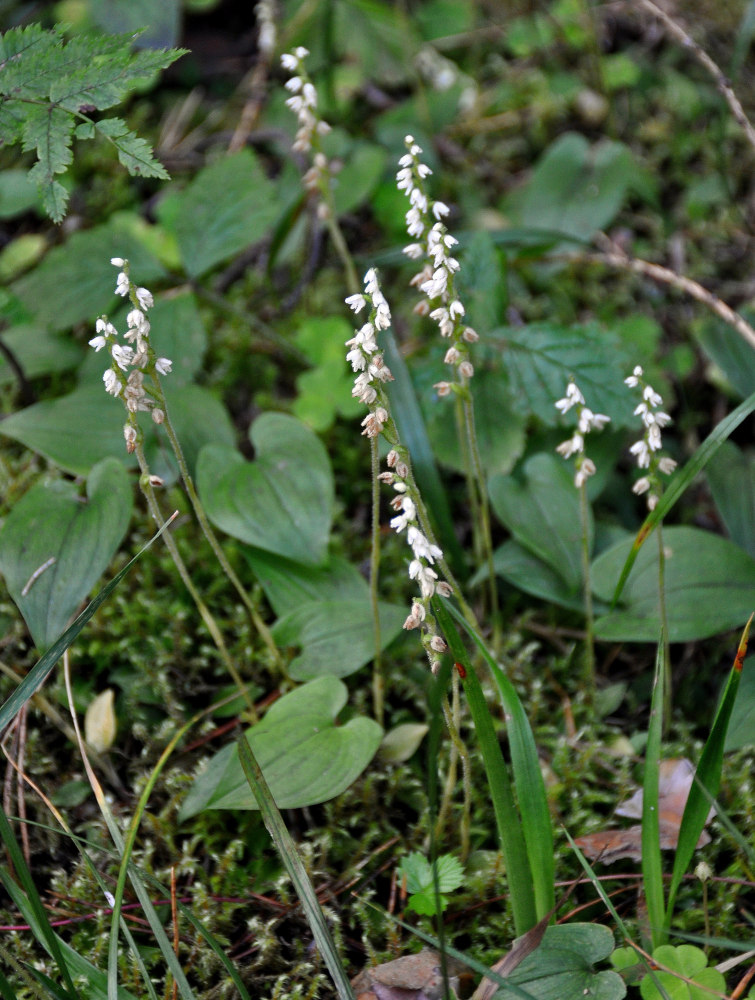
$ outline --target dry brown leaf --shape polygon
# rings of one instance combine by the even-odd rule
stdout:
[[[660,847],[665,850],[676,848],[682,818],[694,777],[694,766],[684,757],[659,762],[659,813]],[[637,825],[624,829],[610,829],[589,834],[575,839],[576,844],[589,860],[610,864],[624,858],[640,862],[642,857],[641,844],[642,826]],[[643,793],[641,789],[615,810],[618,815],[634,818],[642,818]],[[703,830],[697,844],[698,849],[711,841],[710,836]],[[706,818],[709,822],[715,812],[712,808]]]
[[[358,1000],[439,1000],[443,995],[443,980],[440,956],[434,950],[425,949],[417,954],[404,956],[392,961],[364,970],[351,981]],[[456,964],[447,959],[450,989],[455,992],[458,988],[458,975],[454,974],[456,970]]]

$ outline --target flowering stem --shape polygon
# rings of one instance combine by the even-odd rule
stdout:
[[[177,461],[181,477],[196,516],[202,530],[225,574],[236,590],[247,609],[254,625],[277,666],[282,670],[282,663],[280,654],[269,630],[259,614],[258,610],[231,565],[211,526],[195,488],[179,441],[172,424],[164,394],[158,378],[153,374],[153,378],[161,408],[165,414],[164,427]]]
[[[373,709],[376,721],[382,726],[384,714],[384,679],[382,670],[381,647],[381,637],[379,607],[380,523],[380,483],[378,478],[379,470],[379,456],[377,438],[370,438],[370,445],[372,480],[371,540],[370,573],[369,583],[375,647],[373,662]]]
[[[588,503],[586,483],[582,483],[579,491],[580,497],[581,547],[585,619],[586,623],[585,652],[586,671],[589,685],[588,694],[590,701],[594,698],[595,690],[594,618],[590,570],[590,555],[588,525]]]
[[[182,580],[190,594],[210,634],[229,673],[247,704],[252,723],[257,722],[257,713],[246,684],[233,663],[227,649],[220,630],[212,614],[206,606],[194,585],[188,570],[179,552],[174,537],[167,531],[164,535],[166,545]],[[146,500],[151,514],[158,527],[162,527],[164,519],[151,482],[149,469],[141,440],[137,439],[134,448],[141,473],[139,481],[141,490]]]
[[[670,649],[665,592],[665,553],[662,532],[662,522],[659,522],[656,529],[659,559],[658,563],[659,569],[659,614],[661,622],[661,630],[663,649],[664,690],[663,707],[663,733],[667,733],[671,720],[672,693],[671,688],[671,676]]]

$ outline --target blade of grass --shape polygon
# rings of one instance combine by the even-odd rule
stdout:
[[[516,808],[511,784],[488,707],[470,659],[445,604],[441,599],[433,598],[433,610],[454,659],[462,666],[459,671],[474,723],[486,773],[504,859],[514,922],[517,936],[524,933],[537,923],[537,916],[533,880],[520,818]]]
[[[262,772],[244,733],[238,739],[239,755],[246,778],[258,804],[264,822],[291,878],[319,950],[324,960],[336,988],[340,1000],[354,1000],[354,994],[322,911],[314,889]]]
[[[639,530],[621,573],[612,600],[612,607],[616,606],[641,547],[657,525],[673,507],[693,480],[709,461],[721,445],[755,408],[755,393],[753,393],[731,413],[718,424],[685,465],[675,473],[655,508],[648,516]]]
[[[755,612],[745,626],[728,680],[700,758],[682,819],[668,896],[666,916],[664,928],[670,927],[677,892],[695,850],[709,811],[709,800],[703,793],[701,785],[706,789],[711,798],[716,798],[720,785],[725,739],[741,676],[742,667],[747,649],[750,629]]]
[[[36,930],[35,937],[55,961],[68,994],[72,999],[78,996],[57,936],[50,925],[48,917],[22,852],[3,808],[0,805],[0,838],[4,845],[11,863],[25,895],[26,909],[25,917],[30,924],[33,917]],[[4,869],[0,869],[0,879],[11,897],[22,896],[8,873]]]
[[[99,608],[103,604],[141,556],[165,530],[177,515],[175,512],[146,544],[109,583],[105,586],[66,630],[45,653],[17,687],[0,709],[0,731],[10,723],[21,708],[42,685],[58,661]]]
[[[643,884],[651,933],[652,949],[665,941],[665,935],[663,930],[665,913],[659,815],[659,783],[664,697],[664,685],[666,674],[664,661],[666,645],[662,635],[658,645],[645,755],[641,844]]]
[[[555,903],[555,867],[552,822],[535,739],[522,703],[514,687],[489,652],[483,640],[471,627],[454,606],[447,602],[445,607],[473,640],[497,684],[505,712],[512,767],[524,838],[534,885],[536,913],[538,920],[554,909]]]
[[[120,925],[122,901],[127,873],[162,956],[184,1000],[195,1000],[193,993],[142,880],[133,866],[122,866],[114,895],[108,955],[107,1000],[118,1000],[118,930]],[[64,678],[71,716],[86,774],[111,838],[121,858],[124,852],[124,839],[101,786],[92,768],[80,730],[74,705],[67,651],[64,654]]]

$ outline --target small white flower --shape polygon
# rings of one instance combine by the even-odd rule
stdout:
[[[95,352],[99,352],[102,348],[106,346],[107,342],[105,336],[96,336],[88,342],[90,346],[94,348]]]
[[[114,257],[110,259],[110,263],[117,268],[122,269],[126,263],[124,259],[120,257]]]
[[[668,456],[664,456],[659,460],[658,467],[662,473],[669,475],[674,471],[677,465],[676,461]]]
[[[113,396],[118,396],[121,392],[121,384],[114,370],[108,368],[103,375],[103,379],[106,391]]]
[[[125,297],[129,295],[130,285],[128,277],[125,272],[120,272],[118,276],[115,290],[115,294]]]
[[[345,302],[353,312],[357,314],[363,310],[367,301],[364,295],[360,293],[357,293],[346,297]]]
[[[153,307],[154,301],[152,294],[148,289],[141,287],[135,289],[135,294],[142,310],[147,310]]]
[[[115,362],[122,371],[126,370],[128,366],[132,364],[134,356],[133,348],[117,344],[113,344],[111,351],[111,356]]]
[[[172,370],[172,360],[162,357],[156,360],[155,365],[157,372],[161,375],[167,375]]]

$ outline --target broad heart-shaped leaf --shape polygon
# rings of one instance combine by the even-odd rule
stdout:
[[[737,546],[718,536],[690,527],[663,528],[663,539],[665,554],[665,589],[669,640],[673,642],[692,641],[743,626],[755,606],[755,560]],[[658,606],[658,555],[657,540],[651,537],[641,548],[622,594],[622,609],[599,618],[595,624],[595,635],[610,641],[658,642],[661,629]],[[610,603],[618,579],[634,540],[630,539],[619,543],[600,555],[592,564],[591,576],[594,594]]]
[[[755,657],[748,657],[744,663],[740,683],[726,736],[725,752],[735,750],[745,746],[755,746]]]
[[[591,147],[583,136],[576,133],[567,133],[556,140],[546,151],[538,162],[528,183],[508,198],[507,211],[517,224],[543,229],[559,230],[566,235],[588,239],[611,222],[620,209],[637,170],[631,151],[625,145],[604,139]]]
[[[307,602],[353,600],[369,601],[369,588],[367,582],[354,565],[337,556],[331,556],[319,566],[305,565],[263,550],[256,548],[244,550],[244,554],[275,613],[281,618]]]
[[[255,449],[255,462],[246,462],[238,452],[229,447],[207,447],[200,453],[197,474],[199,492],[209,516],[223,531],[247,543],[301,563],[318,565],[325,559],[333,512],[334,490],[331,466],[324,447],[316,435],[293,417],[279,413],[266,413],[257,418],[250,431],[250,438]]]
[[[64,630],[71,616],[105,570],[127,530],[132,508],[132,493],[128,475],[122,464],[115,459],[106,459],[93,468],[87,481],[87,499],[83,503],[73,483],[62,481],[34,486],[14,507],[0,532],[0,567],[11,595],[25,619],[35,643],[41,649],[47,648]],[[35,572],[53,557],[55,561],[30,583]]]
[[[562,418],[553,403],[564,395],[568,381],[576,373],[580,388],[592,412],[608,414],[614,427],[630,426],[634,419],[623,380],[632,369],[633,363],[619,337],[612,331],[595,324],[559,326],[547,322],[516,327],[501,327],[486,335],[486,339],[501,351],[513,395],[519,412],[534,415],[547,425],[562,424]]]
[[[271,633],[278,647],[302,646],[301,653],[289,663],[288,671],[293,680],[309,680],[322,675],[345,677],[359,669],[375,656],[375,648],[371,607],[368,600],[346,600],[342,601],[313,601],[302,605],[275,623]],[[381,649],[385,649],[401,631],[406,612],[404,607],[379,603]]]
[[[279,808],[295,808],[327,801],[343,792],[367,766],[377,750],[382,737],[382,729],[376,722],[365,717],[355,717],[342,726],[336,724],[337,715],[347,702],[347,689],[339,679],[326,676],[312,681],[289,693],[273,704],[262,721],[247,732],[247,738]],[[185,820],[206,808],[256,810],[257,804],[242,769],[236,744],[221,749],[198,776],[180,811],[179,820]]]
[[[83,320],[93,323],[96,316],[109,309],[116,299],[114,291],[118,270],[109,263],[114,252],[130,261],[132,276],[139,285],[151,287],[151,283],[165,274],[164,270],[157,260],[131,232],[107,223],[89,231],[75,233],[61,246],[52,249],[34,270],[14,283],[12,290],[38,323],[54,331],[63,330]]]
[[[489,480],[488,491],[494,511],[519,544],[548,565],[564,582],[568,591],[573,594],[579,593],[582,578],[581,531],[579,491],[574,487],[573,468],[559,456],[547,454],[536,454],[525,463],[521,478],[496,475]],[[588,509],[588,546],[592,548],[593,524],[591,514]]]
[[[706,473],[713,497],[731,540],[755,558],[755,452],[743,453],[730,441],[724,441],[707,465]]]
[[[193,278],[200,277],[218,263],[228,259],[262,238],[272,225],[281,210],[274,185],[269,181],[251,149],[221,159],[200,171],[183,193],[171,195],[158,207],[158,213],[165,228],[175,236],[186,272]]]
[[[95,464],[106,457],[116,457],[128,465],[135,465],[135,458],[126,454],[123,436],[125,413],[121,402],[108,395],[100,385],[83,387],[66,396],[41,402],[16,413],[0,423],[0,433],[19,441],[29,448],[43,455],[62,468],[76,475],[86,475]],[[166,390],[170,416],[189,465],[192,471],[200,448],[209,443],[230,444],[234,437],[227,411],[208,390],[195,386],[182,386],[172,389],[168,386]],[[145,451],[151,471],[170,483],[177,477],[176,466],[163,432],[155,426],[147,414],[140,414],[139,419],[145,435]]]
[[[584,996],[596,1000],[621,1000],[626,994],[626,986],[618,973],[611,971],[593,971],[594,964],[607,958],[613,949],[614,939],[609,929],[601,925],[584,923],[575,923],[548,927],[539,946],[505,978],[535,1000],[583,1000]],[[522,994],[501,986],[495,995],[498,1000],[513,1000]]]

